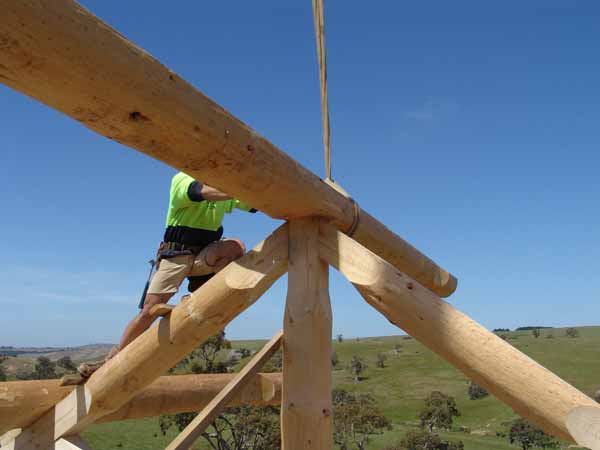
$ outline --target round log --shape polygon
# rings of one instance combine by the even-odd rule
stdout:
[[[68,115],[99,134],[138,150],[240,199],[274,218],[291,219],[310,216],[328,217],[342,232],[348,230],[354,222],[355,208],[351,200],[331,187],[148,54],[72,0],[4,0],[0,17],[0,82]],[[456,290],[456,278],[362,210],[354,237],[365,246],[439,295],[445,297]]]
[[[567,416],[575,408],[581,406],[597,407],[593,400],[512,346],[465,315],[424,287],[334,228],[324,223],[320,228],[321,255],[348,278],[367,302],[385,316],[390,322],[404,330],[463,372],[467,376],[513,409],[518,414],[531,421],[549,433],[564,439],[574,440],[567,428]]]
[[[211,401],[236,374],[202,374],[200,375],[185,375],[161,377],[139,393],[119,410],[101,418],[98,422],[108,422],[170,414],[199,411]],[[40,417],[73,390],[74,386],[59,387],[59,380],[41,380],[39,381],[20,381],[0,383],[0,435],[12,429],[27,427]],[[279,404],[281,399],[281,373],[259,374],[230,402],[230,406],[249,405],[262,406]]]

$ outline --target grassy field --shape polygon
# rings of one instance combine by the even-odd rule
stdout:
[[[334,343],[334,349],[338,356],[340,369],[334,371],[333,377],[335,385],[357,392],[368,392],[375,396],[384,412],[393,424],[393,430],[374,438],[368,449],[381,449],[388,443],[403,437],[406,431],[418,423],[417,416],[425,397],[433,390],[439,390],[455,398],[461,415],[455,422],[453,431],[443,434],[448,440],[463,440],[466,450],[505,450],[518,448],[510,445],[505,438],[496,437],[495,432],[505,429],[502,423],[517,418],[512,411],[491,396],[480,400],[470,401],[467,394],[467,379],[458,371],[413,339],[398,336],[389,337],[354,339]],[[535,339],[529,331],[506,333],[510,343],[584,392],[591,394],[600,387],[600,327],[581,327],[579,338],[566,337],[563,329],[542,330],[541,338]],[[111,450],[122,448],[129,450],[146,450],[163,448],[174,436],[173,432],[167,436],[161,436],[157,418],[91,426],[84,434],[94,450]],[[347,368],[353,356],[359,356],[369,365],[360,383],[353,382]],[[263,342],[259,341],[233,341],[234,348],[244,347],[257,350]],[[385,368],[377,368],[375,362],[379,352],[388,355]],[[394,349],[397,344],[401,345],[401,352],[397,353]],[[472,433],[460,431],[461,427],[467,427]],[[197,448],[204,448],[199,440]],[[546,338],[549,333],[553,335],[552,339]]]

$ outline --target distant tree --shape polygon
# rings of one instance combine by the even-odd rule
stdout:
[[[576,338],[579,337],[579,333],[578,329],[571,327],[569,328],[567,328],[565,332],[565,335],[572,338]]]
[[[377,356],[376,366],[379,368],[385,368],[385,361],[387,360],[387,356],[385,354],[379,353]]]
[[[389,445],[384,448],[384,450],[464,450],[464,445],[462,441],[454,442],[442,441],[439,435],[420,430],[411,430],[406,435],[404,439],[394,444]]]
[[[230,408],[216,418],[201,436],[212,449],[217,450],[280,450],[280,441],[279,408],[271,407],[260,408],[247,406],[235,408]],[[218,373],[218,371],[227,372],[227,367],[218,360],[218,352],[222,349],[232,348],[230,344],[225,338],[225,334],[221,332],[211,338],[193,352],[191,364],[184,366],[181,370],[194,371],[201,373]],[[181,432],[195,417],[197,413],[181,413],[173,415],[162,415],[159,419],[159,427],[164,435],[172,426]],[[281,350],[273,356],[269,362],[277,366],[271,371],[281,371]],[[183,362],[191,363],[189,359]],[[266,371],[266,365],[262,370]]]
[[[356,356],[353,356],[351,362],[350,367],[350,371],[352,375],[355,382],[359,382],[360,380],[360,376],[364,371],[367,367],[367,366],[362,359]]]
[[[19,380],[33,380],[37,378],[34,372],[30,372],[25,369],[18,369],[15,375],[16,379]]]
[[[195,373],[221,373],[226,372],[226,366],[224,362],[218,360],[219,352],[222,350],[231,348],[231,343],[225,337],[225,332],[221,331],[204,342],[191,353],[191,359],[196,361],[196,369]],[[199,364],[202,369],[197,369]]]
[[[281,372],[283,367],[283,355],[281,350],[278,350],[263,367],[261,371],[264,372]]]
[[[374,397],[368,394],[357,394],[351,393],[342,389],[334,389],[332,396],[334,411],[333,417],[334,431],[334,442],[339,446],[340,450],[349,450],[353,444],[359,450],[364,450],[370,442],[371,436],[383,433],[384,430],[391,429],[391,425],[388,419],[384,415],[377,405]]]
[[[540,334],[540,329],[538,328],[536,328],[532,330],[532,334],[535,339],[539,338],[541,333]]]
[[[279,409],[275,407],[262,408],[248,406],[229,408],[226,413],[219,416],[200,436],[215,450],[280,450],[281,446],[280,435]],[[171,427],[175,427],[178,431],[182,431],[193,419],[198,414],[192,413],[160,416],[159,421],[161,431],[164,435]]]
[[[337,353],[334,351],[332,351],[331,358],[332,367],[335,369],[337,366],[339,362]]]
[[[70,356],[64,356],[58,360],[56,364],[60,367],[61,367],[70,372],[76,372],[77,368],[73,362]]]
[[[489,394],[487,391],[476,383],[472,381],[469,382],[468,392],[469,398],[472,400],[476,400],[487,397]]]
[[[547,435],[540,429],[523,419],[518,419],[512,422],[508,435],[508,439],[511,444],[520,446],[522,450],[527,450],[534,447],[545,449],[558,447],[559,443],[551,437]]]
[[[551,328],[553,327],[541,326],[526,326],[522,327],[518,327],[515,331],[530,331],[537,328],[538,329],[546,329]]]
[[[0,357],[0,382],[8,380],[4,369],[2,365],[1,366],[2,362],[7,358]]]
[[[510,329],[506,328],[497,328],[493,329],[493,332],[510,332]]]
[[[337,339],[338,343],[342,343],[344,339],[342,334],[338,334],[337,337]]]
[[[461,416],[456,406],[456,403],[454,398],[438,391],[433,391],[425,400],[425,406],[419,415],[421,428],[425,428],[431,433],[435,429],[445,430],[451,428],[454,417]]]
[[[51,361],[48,357],[42,357],[38,357],[34,368],[34,375],[35,379],[52,379],[57,378],[56,369],[56,363]]]

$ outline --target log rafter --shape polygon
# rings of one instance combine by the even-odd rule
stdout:
[[[60,438],[78,433],[102,417],[114,412],[205,340],[224,328],[226,324],[254,303],[287,269],[288,224],[284,224],[265,240],[240,259],[230,264],[191,295],[189,299],[175,307],[169,315],[141,335],[91,376],[85,384],[77,386],[62,400],[13,440],[9,448],[20,450],[52,448]]]
[[[598,409],[596,402],[515,348],[462,313],[370,251],[327,224],[322,224],[320,231],[320,250],[323,257],[352,283],[364,299],[392,323],[407,332],[460,370],[468,377],[482,386],[500,400],[511,407],[518,414],[534,422],[548,433],[567,440],[574,441],[567,428],[567,417],[574,408],[581,406],[591,406]]]
[[[274,218],[293,219],[310,216],[328,217],[340,230],[348,230],[355,221],[354,203],[320,179],[137,46],[72,0],[4,0],[0,17],[0,82],[5,84],[71,117],[96,132],[159,160],[242,200]],[[441,296],[449,296],[456,289],[457,279],[362,209],[354,238]]]
[[[393,323],[405,329],[525,417],[555,435],[572,440],[566,422],[592,440],[597,433],[596,403],[440,299],[456,290],[457,279],[363,210],[352,240],[338,231],[349,229],[357,219],[352,201],[332,188],[150,56],[72,0],[6,0],[0,18],[0,82],[53,107],[100,134],[145,153],[241,199],[273,217],[295,221],[303,217],[325,217],[332,225],[320,224],[320,243],[316,252],[347,276],[363,297]],[[154,328],[150,329],[97,372],[84,386],[78,386],[48,412],[8,443],[8,448],[22,450],[48,448],[86,448],[76,434],[91,423],[114,412],[207,337],[217,331],[256,300],[285,271],[287,260],[287,228],[283,227],[260,248],[224,270]],[[311,418],[284,413],[283,419],[304,433],[289,440],[291,448],[327,448],[331,426],[322,416],[312,430],[307,429]],[[325,271],[311,256],[305,260],[307,272],[326,285]],[[312,317],[313,326],[322,327],[328,318],[325,310],[320,317]],[[305,434],[321,429],[321,435],[310,442]],[[324,390],[319,388],[307,394],[313,401],[318,391],[323,399]],[[322,361],[314,364],[316,372],[324,377]],[[304,287],[313,300],[320,295],[309,291],[310,278]],[[284,409],[288,407],[284,381]],[[284,425],[284,446],[291,433],[286,434]]]

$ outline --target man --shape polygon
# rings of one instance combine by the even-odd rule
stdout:
[[[180,172],[173,177],[170,192],[169,207],[163,241],[159,249],[158,260],[158,268],[149,285],[141,311],[127,326],[118,345],[112,349],[107,358],[110,359],[142,333],[149,328],[153,321],[150,311],[153,306],[167,303],[177,291],[186,277],[189,281],[188,289],[191,293],[231,262],[243,256],[246,250],[242,241],[238,239],[222,239],[223,232],[222,221],[225,213],[230,213],[236,208],[250,212],[257,212],[249,206],[197,180],[184,173]],[[78,370],[86,378],[102,364],[95,364],[82,364]]]

